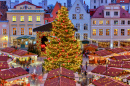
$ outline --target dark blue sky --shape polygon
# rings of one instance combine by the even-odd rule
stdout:
[[[57,1],[61,3],[62,3],[63,6],[64,1],[66,4],[67,0],[48,0],[47,4],[49,5],[50,4],[54,4],[54,6]],[[43,0],[32,0],[33,4],[39,5],[37,4]],[[88,6],[90,4],[90,0],[82,0],[85,1],[87,4]],[[72,6],[75,0],[71,0],[72,4]],[[18,0],[21,2],[26,1],[24,0]],[[16,0],[11,0],[13,2]]]

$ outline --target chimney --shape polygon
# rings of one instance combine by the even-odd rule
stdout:
[[[85,0],[84,3],[85,5]]]
[[[66,3],[64,3],[64,7],[66,7]]]

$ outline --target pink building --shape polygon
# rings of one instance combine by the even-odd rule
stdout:
[[[130,45],[130,15],[127,11],[120,7],[120,5],[110,4],[108,5],[98,7],[96,11],[93,15],[91,19],[91,43],[97,45],[98,45],[99,50],[100,49],[105,48],[113,48],[122,46],[126,46]]]

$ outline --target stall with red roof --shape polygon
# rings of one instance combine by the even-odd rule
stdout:
[[[22,86],[26,86],[28,83],[28,76],[29,78],[30,74],[22,68],[21,67],[17,67],[19,68],[8,69],[1,71],[0,72],[0,80],[3,86],[11,86],[15,84],[17,84],[21,86],[22,84]]]

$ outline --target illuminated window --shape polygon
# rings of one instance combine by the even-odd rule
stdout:
[[[99,23],[101,25],[103,25],[103,20],[100,20]]]
[[[125,6],[122,6],[123,9],[125,9]]]
[[[21,22],[25,21],[24,20],[24,16],[21,16],[20,19]]]
[[[72,14],[72,19],[76,19],[76,14]]]
[[[80,24],[78,23],[77,22],[76,27],[79,31],[80,27]]]
[[[29,35],[32,35],[32,28],[29,28]]]
[[[93,34],[95,37],[96,33],[96,29],[93,29],[92,35]]]
[[[76,39],[80,39],[80,33],[76,33]]]
[[[36,16],[36,19],[39,23],[40,19],[40,16]]]
[[[124,36],[125,34],[125,29],[121,29],[121,35]]]
[[[110,30],[108,29],[106,29],[106,35],[109,36]]]
[[[16,28],[13,28],[13,35],[16,35]]]
[[[87,33],[84,33],[84,39],[87,39],[88,37]]]
[[[110,23],[110,21],[108,20],[106,20],[106,25],[109,25]]]
[[[3,48],[7,47],[7,42],[3,42]]]
[[[32,20],[32,16],[28,16],[28,21],[31,22]]]
[[[96,20],[93,20],[93,24],[96,24]]]
[[[88,30],[88,24],[84,24],[84,30]]]
[[[83,19],[83,14],[80,14],[80,19]]]
[[[13,22],[17,21],[16,20],[16,16],[13,16],[12,19]]]
[[[99,36],[103,36],[103,29],[99,29]]]
[[[118,34],[118,29],[114,29],[114,36],[117,36]]]
[[[127,29],[127,35],[130,36],[130,29]]]
[[[24,35],[24,28],[21,28],[21,35]]]
[[[6,35],[7,34],[7,30],[5,29],[3,29],[3,35]]]

